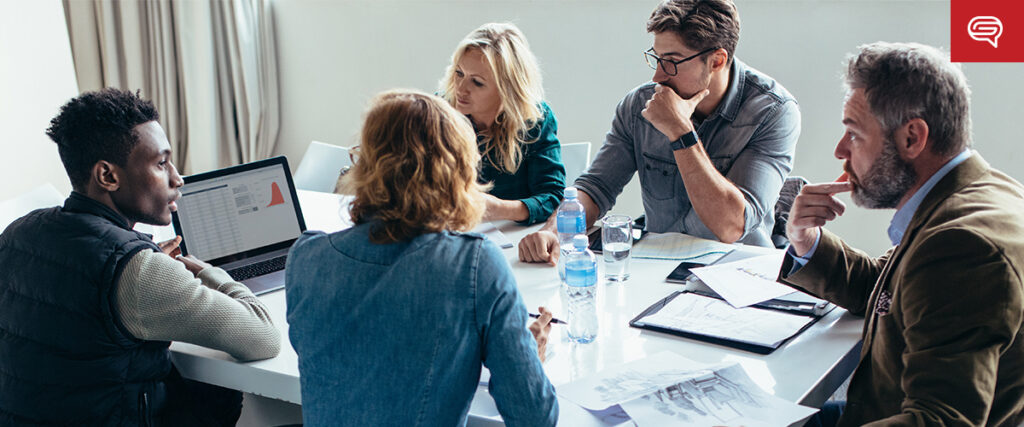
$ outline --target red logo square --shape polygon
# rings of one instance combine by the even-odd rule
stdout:
[[[1024,62],[1024,1],[1018,0],[951,0],[950,38],[951,60],[955,62]]]

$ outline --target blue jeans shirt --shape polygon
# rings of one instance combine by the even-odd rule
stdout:
[[[774,207],[785,179],[791,170],[796,145],[800,132],[800,112],[794,97],[771,78],[736,59],[731,66],[729,88],[715,111],[703,121],[693,124],[715,168],[738,188],[745,198],[745,216],[744,233],[739,242],[771,247],[770,237],[774,224]],[[618,105],[611,129],[590,167],[573,184],[588,194],[599,207],[599,218],[610,210],[624,187],[638,170],[648,230],[654,232],[681,232],[717,241],[716,236],[701,220],[692,207],[667,137],[640,115],[655,89],[655,83],[648,83],[631,91]]]
[[[491,372],[489,389],[507,425],[542,426],[555,424],[558,414],[555,391],[542,370],[534,338],[526,327],[528,316],[507,262],[498,247],[478,235],[444,232],[421,235],[409,241],[389,244],[370,243],[367,223],[337,233],[305,232],[291,249],[286,270],[287,317],[291,342],[298,355],[304,422],[308,425],[464,425],[483,363]]]

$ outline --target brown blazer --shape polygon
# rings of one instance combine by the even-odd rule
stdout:
[[[855,314],[866,314],[860,362],[851,379],[847,405],[838,425],[971,425],[1020,426],[1024,421],[1024,186],[990,166],[976,153],[941,179],[920,204],[900,244],[876,259],[848,246],[835,235],[823,230],[819,245],[809,263],[790,276],[779,275],[781,281],[842,306]],[[789,273],[793,260],[787,256],[781,271]]]

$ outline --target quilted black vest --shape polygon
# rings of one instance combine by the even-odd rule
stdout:
[[[129,229],[126,220],[108,207],[79,193],[72,193],[63,206],[37,210],[15,221],[0,236],[0,425],[41,424],[106,425],[145,425],[166,398],[162,380],[171,370],[168,347],[170,343],[138,340],[126,331],[117,313],[115,284],[128,260],[140,250],[158,249],[149,236]]]

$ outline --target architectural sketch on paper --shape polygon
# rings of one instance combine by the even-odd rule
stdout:
[[[692,423],[712,417],[719,422],[726,423],[744,417],[749,409],[766,407],[765,403],[738,383],[730,380],[719,371],[712,371],[660,389],[653,393],[643,396],[655,409],[665,415],[673,417],[682,422]]]
[[[625,396],[633,397],[638,394],[657,390],[665,384],[677,380],[682,376],[693,375],[703,371],[688,371],[684,369],[671,369],[657,372],[642,372],[634,370],[627,370],[617,375],[601,379],[594,389],[604,401],[622,401]]]

